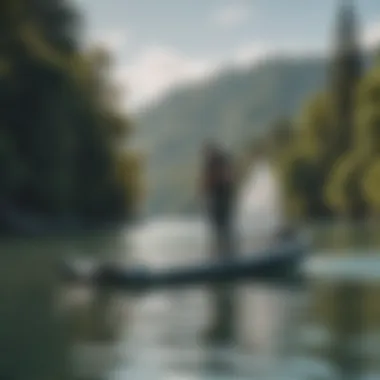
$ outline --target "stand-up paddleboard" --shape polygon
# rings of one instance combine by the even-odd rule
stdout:
[[[123,268],[118,265],[102,263],[90,263],[84,264],[75,260],[63,263],[60,267],[60,273],[64,279],[78,281],[119,290],[132,291],[146,291],[204,285],[211,285],[219,283],[256,282],[274,282],[290,281],[298,276],[300,267],[307,253],[307,245],[299,241],[278,244],[261,252],[257,252],[248,257],[231,259],[227,262],[208,261],[195,265],[159,270],[151,270],[147,268]]]

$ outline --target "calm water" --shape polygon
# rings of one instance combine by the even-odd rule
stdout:
[[[338,379],[357,378],[380,379],[380,260],[376,250],[363,236],[353,245],[353,233],[329,230],[329,240],[322,234],[315,234],[317,247],[304,269],[310,280],[307,285],[300,288],[245,286],[235,288],[238,327],[235,342],[228,346],[211,347],[202,338],[212,319],[213,312],[209,302],[211,294],[204,289],[175,290],[136,297],[60,283],[56,275],[56,260],[70,256],[88,257],[117,261],[124,265],[145,264],[158,268],[202,261],[207,258],[210,244],[208,231],[201,221],[173,217],[151,221],[133,230],[93,234],[75,238],[30,240],[1,242],[0,289],[0,379],[111,379],[206,379]],[[258,202],[260,194],[270,195],[270,179],[263,170],[260,177],[258,195],[252,198],[252,192],[246,191],[237,223],[239,238],[239,255],[250,254],[270,241],[270,233],[279,222],[278,207],[273,207],[274,193]],[[259,203],[267,206],[260,209]]]
[[[208,302],[210,294],[201,288],[151,294],[141,298],[118,294],[109,294],[89,288],[60,284],[55,274],[55,260],[70,255],[88,256],[117,260],[124,264],[145,263],[155,267],[182,264],[206,259],[208,244],[207,233],[199,222],[173,220],[154,223],[129,235],[123,231],[73,239],[49,239],[3,243],[1,248],[0,325],[0,373],[2,379],[176,379],[261,379],[265,378],[314,379],[338,378],[340,360],[336,346],[342,343],[355,349],[349,356],[349,362],[369,373],[379,376],[380,331],[379,260],[375,253],[363,251],[357,261],[349,261],[339,252],[334,259],[334,251],[316,253],[305,269],[309,272],[311,280],[307,287],[296,289],[258,287],[253,285],[236,288],[239,327],[235,344],[228,347],[209,347],[202,339],[202,334],[211,321],[212,311]],[[336,307],[344,297],[344,289],[350,305],[347,315],[339,315]],[[347,278],[352,278],[354,286],[344,286]],[[340,321],[347,321],[347,316],[350,321],[342,330]],[[361,315],[354,312],[360,307]]]

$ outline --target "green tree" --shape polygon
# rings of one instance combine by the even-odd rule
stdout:
[[[116,169],[118,164],[120,147],[126,145],[132,130],[130,120],[114,105],[115,88],[110,80],[111,58],[107,53],[98,49],[86,52],[79,49],[79,38],[80,20],[74,9],[64,0],[4,0],[0,6],[0,83],[0,105],[4,111],[0,117],[0,171],[3,180],[0,186],[0,196],[25,211],[36,212],[57,218],[73,217],[97,223],[116,218],[126,218],[132,208],[135,185],[132,181],[120,181]],[[125,169],[136,172],[136,168],[129,167]]]
[[[302,210],[302,217],[323,218],[339,213],[351,218],[363,217],[365,210],[361,187],[361,182],[365,161],[354,146],[356,133],[355,122],[356,93],[361,74],[361,58],[358,47],[355,10],[351,3],[343,2],[338,14],[336,40],[336,48],[330,72],[329,85],[326,91],[317,95],[308,102],[303,109],[297,121],[294,133],[297,132],[288,148],[291,152],[292,160],[283,160],[283,165],[287,165],[286,176],[284,180],[292,189],[293,198],[299,198],[303,205]]]
[[[332,114],[332,121],[334,125],[334,135],[332,140],[336,157],[346,153],[347,150],[352,148],[354,141],[355,107],[355,97],[358,85],[362,75],[362,57],[359,46],[359,40],[357,22],[356,9],[351,1],[343,0],[340,7],[337,18],[336,42],[335,51],[330,69],[329,92],[331,96]]]
[[[371,214],[379,215],[379,202],[378,195],[380,191],[379,177],[380,141],[380,114],[379,110],[380,106],[380,66],[378,62],[374,68],[369,71],[364,77],[359,87],[357,102],[356,137],[356,145],[366,163],[361,180],[361,188],[363,197],[367,204]]]

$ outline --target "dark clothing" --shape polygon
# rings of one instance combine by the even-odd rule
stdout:
[[[226,191],[219,191],[209,197],[208,203],[208,209],[209,217],[211,222],[216,228],[222,231],[229,227],[230,221],[232,215],[233,203],[233,197],[231,193]]]
[[[233,216],[234,202],[234,183],[232,163],[230,157],[223,152],[218,151],[208,157],[205,164],[204,183],[204,190],[206,199],[208,216],[219,248],[219,254],[223,256],[222,251],[226,251],[226,249],[221,250],[222,245],[225,249],[231,242],[231,232],[232,228],[231,224]]]
[[[205,165],[205,182],[206,192],[210,196],[216,195],[220,193],[226,194],[232,190],[232,164],[230,159],[226,153],[220,151],[212,153],[206,160]]]

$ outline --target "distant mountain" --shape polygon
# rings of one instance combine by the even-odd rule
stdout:
[[[230,69],[209,80],[176,90],[139,116],[138,121],[139,139],[145,144],[148,155],[148,172],[149,194],[148,207],[150,211],[163,212],[191,209],[196,195],[197,155],[204,139],[211,137],[223,142],[234,151],[240,151],[247,141],[267,133],[271,122],[280,117],[294,115],[311,95],[324,87],[326,81],[327,67],[325,59],[315,57],[305,58],[284,58],[264,61],[247,70]]]

